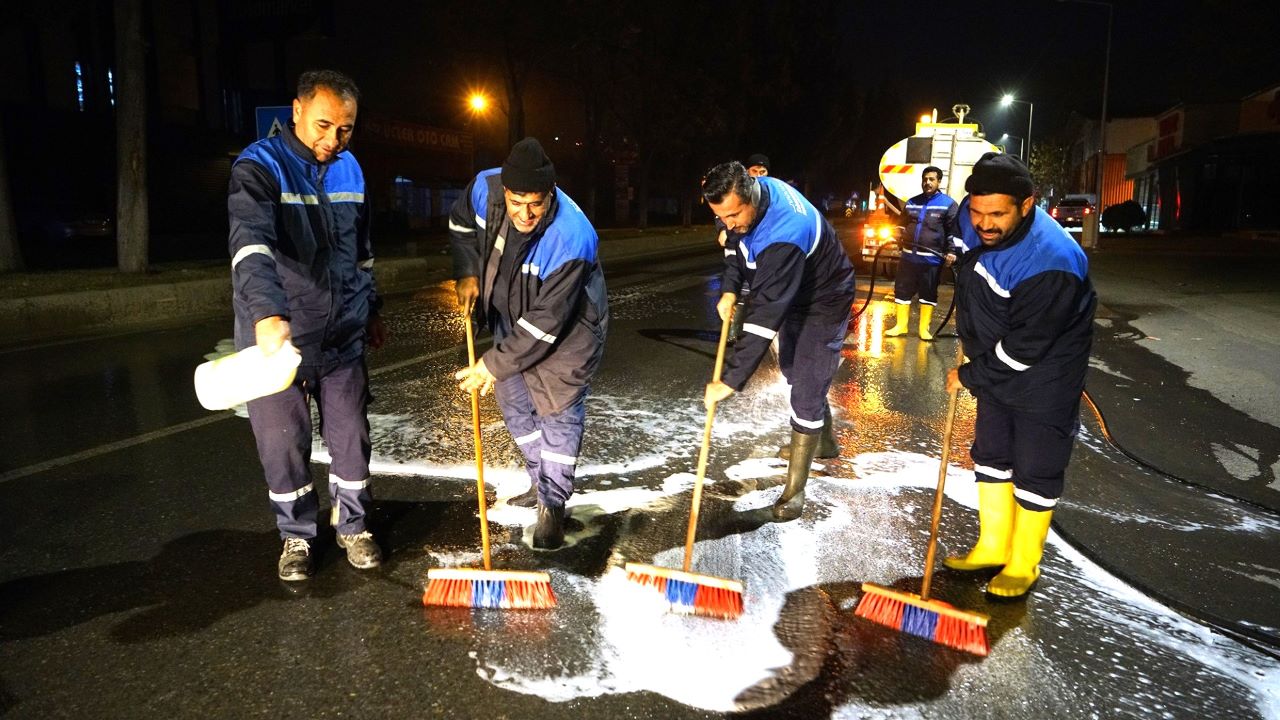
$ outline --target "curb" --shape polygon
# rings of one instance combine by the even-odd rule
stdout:
[[[142,285],[134,287],[62,293],[0,300],[0,347],[12,348],[28,344],[177,325],[193,321],[230,316],[231,290],[229,271],[226,277]],[[410,291],[450,278],[452,265],[448,254],[426,256],[378,258],[375,271],[380,290],[387,294]],[[709,249],[709,236],[696,232],[682,233],[676,239],[669,235],[607,240],[601,241],[599,252],[602,262],[658,257],[683,253],[700,246]]]

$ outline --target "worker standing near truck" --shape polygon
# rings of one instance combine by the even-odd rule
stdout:
[[[958,231],[956,223],[958,205],[950,196],[940,191],[943,172],[940,168],[930,165],[923,170],[921,184],[922,192],[908,200],[903,211],[905,227],[900,243],[901,255],[895,276],[894,299],[896,307],[896,324],[884,334],[890,337],[902,336],[909,331],[910,308],[914,297],[918,296],[920,302],[918,334],[922,340],[931,341],[933,336],[930,330],[933,310],[937,303],[937,293],[942,267],[951,265],[955,258],[951,248]]]

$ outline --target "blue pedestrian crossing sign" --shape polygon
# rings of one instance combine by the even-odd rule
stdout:
[[[257,139],[265,139],[274,136],[288,129],[288,124],[292,114],[292,105],[284,106],[261,106],[255,108]]]

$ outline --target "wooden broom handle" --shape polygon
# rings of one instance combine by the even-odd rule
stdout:
[[[486,508],[482,442],[479,409],[479,389],[472,389],[470,394],[474,451],[476,471],[477,492],[483,562],[484,571],[491,570],[490,542]],[[469,367],[474,367],[476,363],[471,312],[467,309],[464,313],[464,320]]]
[[[707,410],[694,487],[686,540],[683,567],[684,572],[691,572],[692,555],[699,513],[702,490],[708,460],[712,429],[716,406],[714,402]],[[711,382],[720,382],[729,330],[734,311],[732,307],[722,322],[713,374]]]
[[[958,389],[950,392],[943,437],[939,471],[933,506],[929,540],[927,549],[921,593],[921,600],[929,600],[944,494],[945,483],[959,393]],[[957,356],[957,367],[963,364],[964,356],[963,345],[960,341]]]

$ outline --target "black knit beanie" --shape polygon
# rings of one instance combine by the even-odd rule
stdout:
[[[750,156],[745,164],[747,168],[757,165],[763,166],[766,170],[770,169],[770,163],[769,159],[765,154],[757,153]]]
[[[543,192],[551,191],[556,179],[554,166],[544,151],[538,140],[529,136],[514,145],[508,157],[504,162],[501,169],[501,182],[506,189],[516,193]]]
[[[965,183],[965,189],[968,193],[976,195],[999,194],[1009,195],[1020,201],[1034,194],[1034,184],[1028,168],[1017,157],[995,152],[989,152],[984,154],[974,166],[971,174]]]

